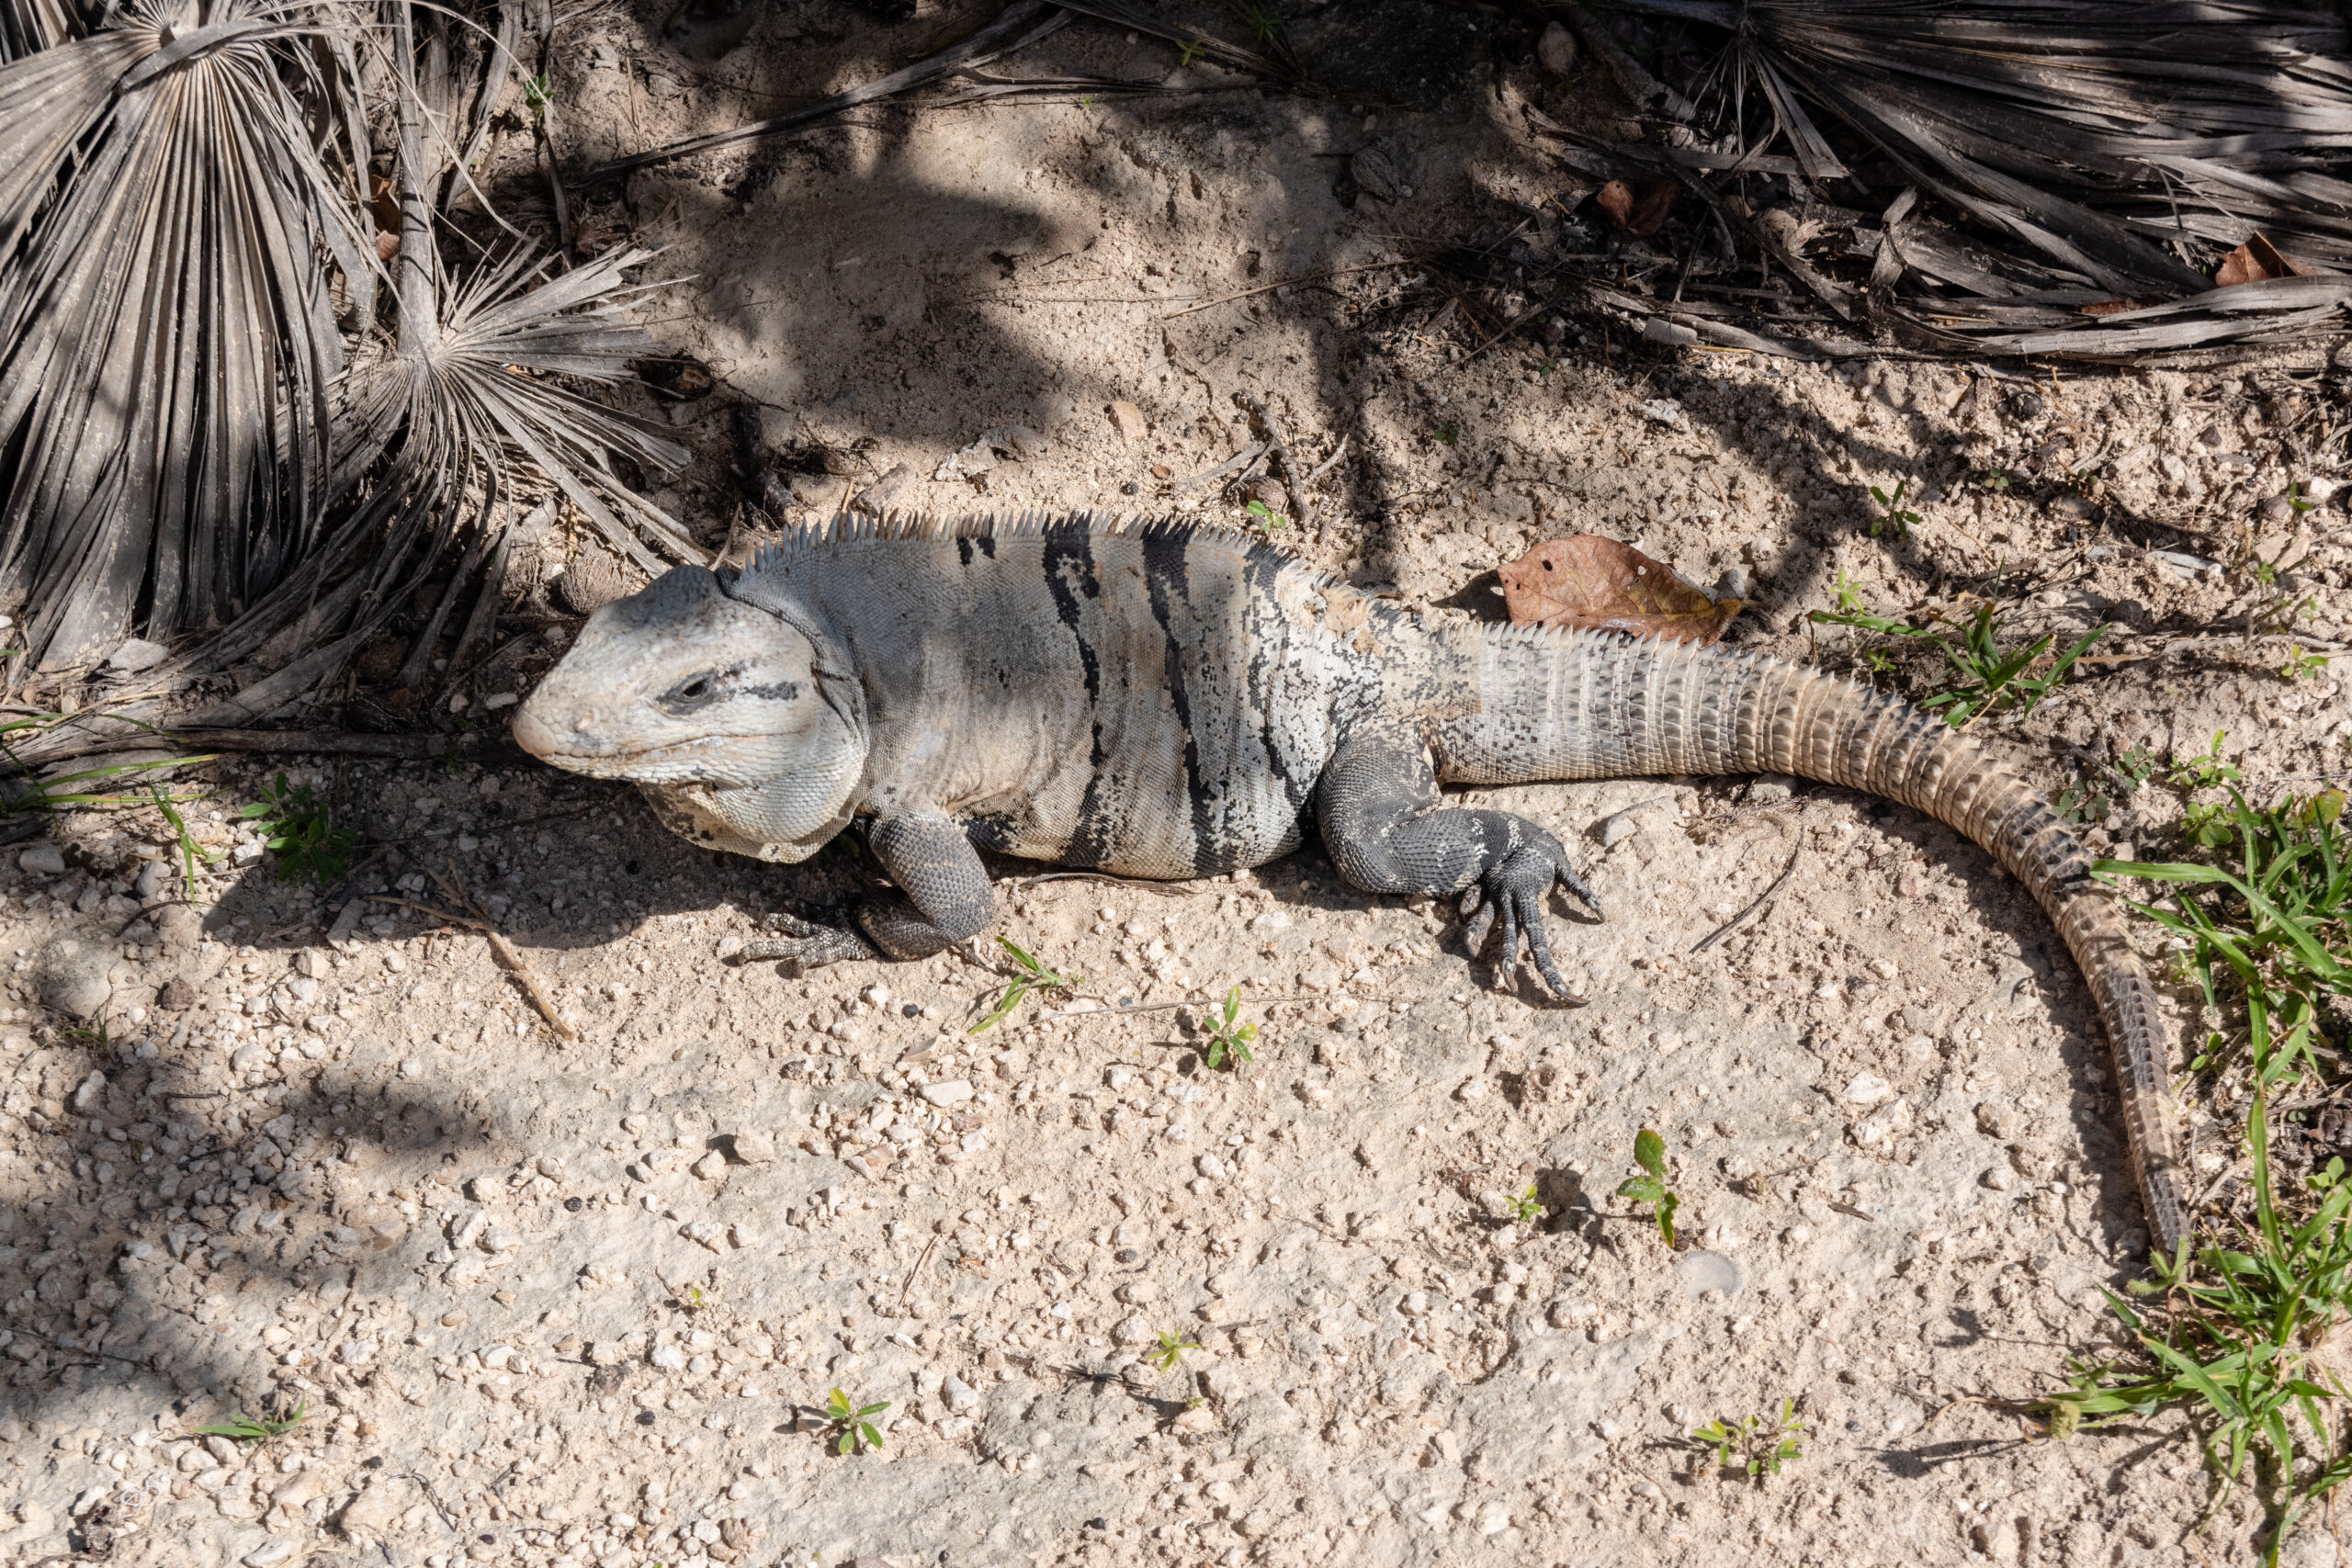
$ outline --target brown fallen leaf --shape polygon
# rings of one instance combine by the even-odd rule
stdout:
[[[1666,221],[1680,192],[1680,182],[1673,178],[1662,178],[1646,185],[1626,218],[1624,226],[1629,232],[1638,236],[1649,236],[1657,233]]]
[[[2267,238],[2257,231],[2226,256],[2213,278],[2217,288],[2255,281],[2271,280],[2294,276],[2318,276],[2318,268],[2278,252]]]
[[[1510,622],[1580,629],[1622,630],[1643,636],[1657,635],[1671,640],[1713,644],[1743,605],[1741,599],[1711,595],[1668,567],[1623,543],[1602,536],[1580,535],[1539,543],[1521,558],[1498,569]]]
[[[1611,228],[1621,230],[1625,228],[1634,202],[1634,196],[1630,186],[1621,180],[1610,180],[1593,195],[1593,203],[1607,219]]]

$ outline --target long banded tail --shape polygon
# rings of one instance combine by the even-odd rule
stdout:
[[[1497,784],[1649,774],[1779,772],[1881,794],[1932,816],[1971,837],[2016,874],[2050,915],[2091,987],[2109,1043],[2138,1183],[2156,1243],[2169,1251],[2187,1227],[2177,1119],[2163,1062],[2157,1000],[2110,892],[2089,876],[2090,858],[2068,826],[2029,783],[1973,739],[1909,705],[1845,679],[1770,657],[1607,633],[1491,628],[1482,652],[1482,713],[1438,725],[1439,774],[1448,782]]]

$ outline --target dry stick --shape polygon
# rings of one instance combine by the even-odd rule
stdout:
[[[1340,442],[1330,457],[1321,465],[1307,476],[1306,483],[1310,488],[1316,485],[1338,465],[1346,453],[1351,437],[1350,433],[1343,433]]]
[[[142,728],[135,733],[93,738],[77,745],[42,754],[42,762],[127,750],[166,750],[185,746],[215,751],[306,753],[378,757],[401,760],[437,761],[454,752],[464,753],[491,742],[486,736],[385,735],[351,732],[202,728],[179,731]]]
[[[1796,845],[1787,864],[1764,893],[1711,934],[1690,948],[1690,953],[1694,955],[1715,944],[1755,914],[1781,890],[1793,872],[1803,852],[1804,839],[1801,829],[1797,836]]]
[[[577,1041],[578,1031],[561,1017],[539,986],[535,972],[514,944],[487,922],[469,916],[452,914],[421,903],[385,896],[368,895],[368,901],[410,908],[450,925],[474,930],[484,934],[494,953],[516,977],[528,998],[548,1023],[563,1040]]]
[[[1163,314],[1157,319],[1162,321],[1172,320],[1222,304],[1298,284],[1373,271],[1415,266],[1420,265],[1412,259],[1396,261],[1323,270],[1280,280],[1208,299],[1196,301],[1181,310]]]
[[[1253,393],[1238,393],[1241,404],[1257,417],[1268,439],[1268,451],[1289,491],[1297,524],[1303,533],[1312,526],[1313,507],[1280,429],[1264,402]]]
[[[1180,492],[1225,477],[1238,469],[1244,469],[1253,463],[1268,450],[1267,443],[1259,442],[1251,444],[1230,458],[1212,468],[1176,481],[1173,488]]]
[[[850,108],[895,95],[961,67],[979,64],[1029,45],[1067,25],[1070,13],[1044,0],[1015,0],[998,17],[961,41],[912,64],[804,108],[731,130],[687,139],[639,153],[605,162],[588,172],[592,181],[626,173],[685,155],[798,129],[830,118]]]

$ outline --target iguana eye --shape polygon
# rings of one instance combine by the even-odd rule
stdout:
[[[725,676],[723,671],[703,671],[683,680],[657,698],[660,705],[673,714],[689,713],[707,705],[724,694]]]

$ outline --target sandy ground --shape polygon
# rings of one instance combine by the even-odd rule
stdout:
[[[2146,1243],[2087,994],[2047,921],[1973,844],[1869,796],[1771,781],[1649,779],[1490,792],[1575,844],[1612,918],[1555,916],[1577,1006],[1493,987],[1449,912],[1353,895],[1316,851],[1236,878],[1154,889],[1004,866],[1000,927],[1108,1004],[1191,1004],[1120,1017],[1033,999],[999,1029],[966,1035],[1003,980],[964,955],[794,976],[720,959],[775,909],[822,908],[857,886],[854,857],[794,870],[717,858],[664,834],[632,793],[525,765],[319,764],[215,764],[193,820],[223,856],[187,894],[152,813],[78,813],[0,863],[0,938],[14,953],[0,1031],[0,1333],[7,1562],[577,1567],[1177,1562],[2223,1562],[2250,1558],[2260,1515],[2241,1496],[2192,1537],[2211,1494],[2181,1417],[2052,1444],[1994,1401],[2046,1391],[2114,1338],[2100,1292],[2133,1274]],[[1989,592],[2018,636],[2114,625],[2083,675],[2027,720],[1988,720],[2051,789],[2104,795],[2096,848],[2169,851],[2177,797],[2116,787],[2110,763],[2221,745],[2262,793],[2346,769],[2343,662],[2294,680],[2272,627],[2352,637],[2330,380],[2265,367],[1999,378],[1920,364],[1808,366],[1641,344],[1580,305],[1489,348],[1476,327],[1539,302],[1507,276],[1461,305],[1413,254],[1459,243],[1526,268],[1596,240],[1537,204],[1574,182],[1517,129],[1517,104],[1607,116],[1597,80],[1545,81],[1499,16],[1385,3],[1293,18],[1301,55],[1362,79],[1314,102],[1243,88],[899,112],[587,196],[587,232],[670,237],[646,320],[718,376],[719,394],[662,412],[698,457],[661,495],[714,543],[876,486],[906,508],[1169,511],[1248,526],[1238,493],[1180,482],[1242,448],[1261,398],[1307,468],[1348,449],[1279,536],[1322,566],[1468,614],[1498,614],[1491,569],[1544,536],[1608,532],[1752,598],[1736,639],[1844,666],[1851,646],[1803,626],[1842,579],[1886,613]],[[564,130],[589,158],[742,119],[869,75],[951,26],[808,5],[766,12],[747,46],[712,63],[665,51],[654,17],[599,24],[559,66]],[[373,846],[333,889],[281,884],[236,813],[282,765]],[[514,640],[469,694],[486,727],[565,640],[559,575],[593,547],[558,523],[517,554]],[[1718,1472],[1690,1429],[1791,1400],[1804,1456],[1758,1483]],[[1169,51],[1088,22],[1000,70],[1165,75]],[[1614,1192],[1641,1127],[1665,1135],[1687,1241],[1673,1251]],[[447,909],[461,878],[579,1032],[554,1035],[479,935],[383,897]],[[1238,1072],[1206,1068],[1193,1011],[1234,985],[1264,1032]],[[819,1409],[834,1387],[880,1413],[881,1450],[839,1457]],[[1375,12],[1436,80],[1381,79],[1350,41]],[[1344,203],[1348,156],[1377,141],[1414,194]],[[775,520],[742,508],[735,409],[753,411]],[[198,1424],[301,1408],[300,1425],[258,1448],[186,1436]],[[1871,535],[1869,487],[1905,479],[1910,536]],[[1698,947],[1796,858],[1782,894],[1726,941]],[[2219,1170],[2231,1134],[2203,1124],[2199,1168]],[[2323,1520],[2289,1560],[2334,1562]]]

